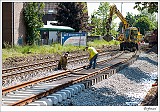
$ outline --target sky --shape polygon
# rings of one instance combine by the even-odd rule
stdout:
[[[117,7],[117,8],[121,13],[121,3],[122,5],[122,14],[125,18],[126,17],[126,13],[129,12],[134,14],[138,14],[140,12],[137,10],[132,8],[136,5],[135,4],[134,2],[122,2],[124,3],[120,2],[116,2],[118,3],[114,3]],[[92,13],[98,9],[100,3],[98,2],[87,2],[88,12],[88,13],[90,17]],[[115,24],[116,22],[118,26],[119,22],[121,22],[119,18],[118,17],[114,20]],[[113,4],[113,2],[110,2],[110,4]]]

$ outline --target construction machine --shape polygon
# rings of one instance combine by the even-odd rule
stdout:
[[[111,36],[110,32],[111,28],[111,24],[113,15],[115,14],[119,17],[123,24],[123,30],[122,30],[123,32],[119,35],[117,39],[120,41],[120,50],[128,50],[133,51],[138,50],[138,43],[141,39],[142,38],[142,34],[140,34],[139,30],[135,27],[129,27],[129,23],[127,21],[120,12],[117,8],[115,4],[111,6],[110,7],[109,19],[108,17],[106,25],[107,34],[102,38],[107,41],[108,41],[108,40]]]
[[[156,44],[158,44],[158,28],[156,29],[151,32],[146,33],[144,37],[144,41],[148,43],[149,43],[149,47],[152,47]]]

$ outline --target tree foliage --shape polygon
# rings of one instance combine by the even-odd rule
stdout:
[[[87,31],[88,33],[89,28],[88,21],[89,17],[88,14],[87,3],[85,2],[81,2],[82,8],[82,12],[84,13],[81,13],[81,16],[80,14],[82,22],[81,23],[82,27],[82,31]]]
[[[31,45],[35,44],[35,43],[40,37],[40,31],[37,30],[37,28],[39,28],[43,26],[42,15],[43,17],[44,11],[43,13],[44,7],[44,3],[40,2],[42,3],[34,2],[28,2],[30,3],[26,3],[24,9],[23,14],[24,12],[24,18],[26,26],[27,34],[27,43]]]
[[[127,12],[126,18],[125,18],[129,24],[129,26],[133,26],[133,24],[134,24],[136,20],[135,16],[131,13]]]
[[[153,25],[154,28],[153,29],[159,28],[158,27],[158,20],[157,22],[155,13],[150,14],[152,13],[148,13],[148,9],[145,9],[141,11],[139,15],[139,17],[146,17],[151,21],[154,26]]]
[[[120,33],[122,33],[123,23],[121,22],[120,21],[119,26],[117,31]]]
[[[130,27],[132,27],[136,20],[135,16],[131,13],[127,12],[127,14],[125,18],[129,24]],[[118,32],[122,32],[123,23],[121,22],[119,23]]]
[[[88,23],[88,13],[86,9],[87,9],[87,7],[86,3],[78,2],[60,2],[58,5],[56,20],[57,20],[59,25],[62,25],[71,27],[75,29],[76,32],[77,30],[77,32],[81,30],[85,31],[86,29],[86,27]]]
[[[107,19],[109,15],[110,12],[109,3],[105,2],[101,3],[100,4],[100,5],[98,9],[98,10],[93,13],[91,18],[91,22],[90,26],[92,27],[91,34],[91,35],[96,36],[94,35],[99,35],[101,36],[106,34],[106,25]],[[116,34],[114,27],[115,29],[115,24],[112,20],[111,33],[111,34],[115,36]],[[113,21],[115,18],[115,16],[113,16]]]
[[[90,30],[91,35],[95,36],[100,35],[102,34],[100,33],[102,33],[100,29],[102,27],[100,27],[102,23],[100,17],[99,19],[96,15],[95,17],[94,15],[95,11],[91,17],[91,25],[90,23],[91,31]]]
[[[148,10],[147,9],[143,9],[145,10],[139,12],[141,13],[137,15],[133,15],[133,14],[128,12],[126,16],[126,19],[129,24],[130,24],[130,28],[131,26],[135,27],[140,28],[140,32],[143,34],[144,34],[144,30],[147,31],[148,31],[158,28],[158,22],[157,22],[155,14],[148,13]],[[120,22],[119,26],[118,31],[121,31],[122,24]]]
[[[152,14],[154,13],[158,13],[158,2],[136,2],[134,8],[137,8],[137,10],[141,11],[145,9],[148,9],[148,12]]]
[[[142,33],[144,36],[144,31],[150,31],[154,29],[154,26],[152,22],[146,17],[142,17],[140,18],[135,22],[134,26],[138,28],[140,28],[141,35]]]

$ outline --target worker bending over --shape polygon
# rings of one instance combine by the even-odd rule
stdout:
[[[58,70],[67,70],[66,65],[67,67],[67,63],[69,52],[67,52],[62,56],[61,57],[58,64]]]
[[[98,56],[98,54],[97,50],[93,47],[88,47],[88,45],[85,49],[89,52],[89,60],[90,62],[88,67],[86,68],[89,69],[92,67],[92,62],[93,64],[93,69],[95,69],[96,65],[96,60]]]

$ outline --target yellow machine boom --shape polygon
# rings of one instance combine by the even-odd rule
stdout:
[[[120,12],[117,8],[115,4],[111,6],[110,5],[110,9],[109,18],[107,20],[106,27],[107,33],[104,37],[103,36],[104,40],[108,41],[108,38],[111,37],[110,31],[111,29],[112,18],[114,14],[116,14],[122,22],[123,24],[123,30],[122,34],[119,35],[118,39],[121,43],[120,46],[120,50],[124,50],[127,49],[133,51],[135,51],[136,48],[138,51],[138,44],[137,44],[140,40],[142,37],[142,36],[136,27],[129,27],[129,23],[127,21]]]

